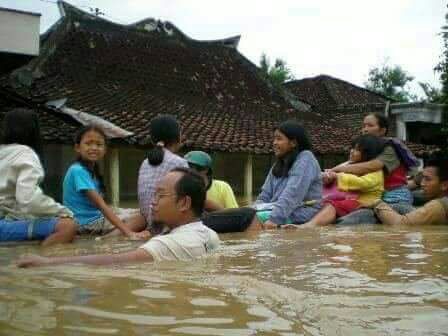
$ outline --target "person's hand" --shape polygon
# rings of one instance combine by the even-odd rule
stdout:
[[[337,173],[334,172],[334,171],[326,169],[322,174],[322,180],[324,185],[328,185],[333,183],[337,178]]]
[[[21,268],[36,267],[43,266],[49,263],[49,258],[36,255],[27,255],[22,257],[17,261],[17,267]]]
[[[268,230],[273,229],[277,229],[278,227],[279,226],[275,223],[269,220],[263,223],[263,229]]]
[[[129,239],[132,240],[147,240],[151,237],[151,233],[149,231],[145,230],[144,231],[138,232],[131,232],[128,236]]]

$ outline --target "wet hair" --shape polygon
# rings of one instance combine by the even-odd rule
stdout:
[[[247,207],[241,207],[243,208],[231,209],[226,209],[221,211],[217,211],[205,214],[202,219],[203,223],[210,228],[216,232],[220,233],[243,232],[247,230],[252,222],[256,213],[255,209]]]
[[[182,177],[178,180],[175,186],[175,190],[177,198],[188,196],[191,200],[191,205],[193,213],[197,216],[201,216],[203,212],[206,198],[206,190],[204,181],[201,175],[195,171],[189,168],[177,167],[170,171],[175,172],[182,173]]]
[[[163,162],[164,156],[164,152],[163,147],[171,145],[180,141],[180,126],[175,117],[170,115],[161,115],[152,119],[150,123],[150,128],[151,140],[154,146],[155,147],[148,152],[147,157],[149,164],[153,166],[158,166]],[[163,145],[159,144],[159,142],[163,142]]]
[[[369,113],[369,114],[365,116],[373,116],[377,121],[379,128],[384,128],[385,130],[385,134],[386,136],[389,130],[389,123],[387,117],[382,114],[378,113]]]
[[[75,161],[78,162],[84,167],[91,173],[92,177],[98,179],[101,192],[105,192],[106,190],[104,179],[100,171],[97,163],[94,163],[93,170],[90,166],[87,161],[85,161],[79,154]],[[74,143],[79,146],[85,134],[91,131],[95,132],[101,135],[107,144],[107,138],[104,132],[100,127],[93,125],[85,125],[80,128],[74,136]]]
[[[384,149],[386,142],[382,139],[376,136],[366,134],[357,137],[352,141],[351,148],[359,150],[361,153],[361,162],[364,162],[372,160],[379,156]]]
[[[436,153],[431,156],[426,160],[425,159],[424,166],[427,167],[433,167],[437,169],[437,173],[440,180],[441,181],[448,181],[448,156],[443,154],[439,152],[440,153]]]
[[[284,177],[288,176],[289,171],[294,163],[297,157],[302,151],[307,150],[312,150],[312,146],[308,136],[305,129],[297,122],[293,120],[289,120],[280,124],[276,129],[284,135],[290,140],[296,140],[297,144],[296,148],[289,153],[288,153],[283,157],[277,159],[273,167],[272,172],[275,177]]]
[[[5,144],[18,144],[25,145],[33,149],[42,161],[42,146],[40,129],[38,115],[31,110],[23,108],[15,108],[6,113],[3,120],[1,134],[0,143]]]

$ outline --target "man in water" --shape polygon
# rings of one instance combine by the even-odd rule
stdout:
[[[202,256],[218,247],[220,243],[218,235],[212,230],[205,226],[199,218],[203,211],[206,193],[204,181],[200,175],[190,169],[184,168],[176,168],[167,174],[161,181],[157,187],[152,206],[153,221],[169,229],[169,233],[162,235],[155,236],[146,243],[133,251],[114,254],[76,256],[66,257],[52,257],[30,256],[23,257],[17,262],[18,267],[28,267],[76,263],[96,265],[106,265],[122,263],[159,261],[164,260],[190,260]]]
[[[400,224],[417,225],[448,224],[448,158],[439,157],[428,160],[425,164],[421,185],[425,198],[431,201],[421,207],[404,215],[401,215],[394,211],[390,206],[383,202],[381,202],[374,207],[374,211],[383,224],[396,225]]]

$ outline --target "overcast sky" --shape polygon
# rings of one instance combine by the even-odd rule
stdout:
[[[131,23],[147,17],[170,21],[190,37],[197,39],[217,39],[242,34],[239,51],[255,63],[259,62],[260,55],[264,52],[272,59],[279,57],[286,60],[296,78],[326,74],[361,85],[366,81],[369,69],[388,61],[390,65],[398,64],[416,78],[415,82],[424,81],[439,86],[439,79],[432,69],[439,62],[442,51],[442,40],[439,34],[447,11],[446,1],[438,0],[279,0],[223,0],[69,0],[68,2],[89,12],[89,7],[98,7],[105,14],[105,18],[120,23]],[[0,0],[0,7],[5,7],[41,13],[41,32],[45,30],[59,18],[58,6],[51,0]],[[421,93],[414,83],[413,92]]]

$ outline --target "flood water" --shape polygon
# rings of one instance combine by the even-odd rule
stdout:
[[[123,240],[78,240],[75,244],[44,249],[34,244],[0,247],[0,335],[303,335],[448,335],[448,227],[414,228],[386,228],[379,225],[313,230],[263,232],[258,234],[231,234],[222,236],[223,246],[215,255],[190,263],[174,262],[162,264],[146,264],[110,267],[98,267],[75,265],[28,269],[18,269],[10,262],[22,253],[39,253],[47,255],[62,255],[126,251],[140,244]]]

